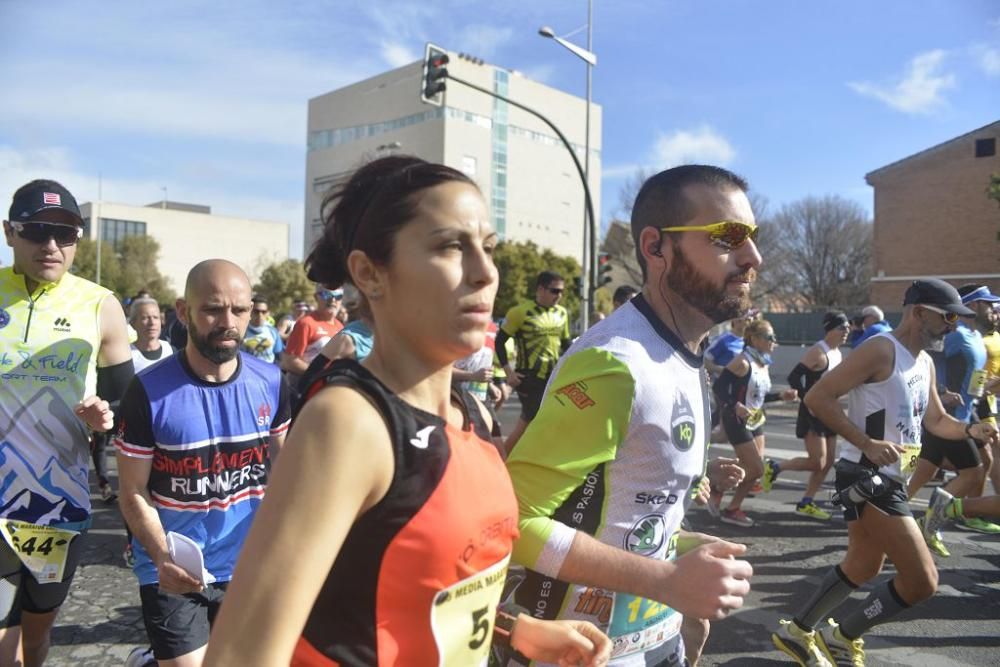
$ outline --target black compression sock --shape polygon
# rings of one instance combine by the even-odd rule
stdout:
[[[803,608],[793,619],[800,627],[806,630],[812,630],[834,609],[842,603],[857,587],[846,576],[838,565],[830,569],[824,577],[817,589]]]
[[[894,579],[877,586],[865,600],[840,623],[840,630],[846,639],[856,639],[873,627],[884,622],[910,606],[898,594],[894,585]]]

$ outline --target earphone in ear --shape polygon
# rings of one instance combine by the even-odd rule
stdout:
[[[661,245],[659,242],[655,248],[655,249],[651,250],[651,253],[653,256],[662,257]]]

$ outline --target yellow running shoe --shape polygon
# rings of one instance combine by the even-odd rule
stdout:
[[[811,502],[804,505],[800,504],[796,506],[796,512],[810,517],[822,520],[827,520],[831,519],[832,515],[818,507],[815,503]]]
[[[816,638],[818,633],[801,629],[794,621],[781,619],[779,623],[779,630],[771,635],[773,644],[780,650],[796,660],[800,667],[834,667],[817,645]]]
[[[924,530],[924,526],[925,518],[920,518],[918,522],[924,537],[926,543],[928,547],[933,553],[945,558],[950,556],[950,552],[946,547],[941,536],[940,530],[929,533]]]
[[[834,666],[839,667],[865,667],[865,660],[864,641],[860,638],[850,640],[843,636],[837,623],[831,617],[828,621],[828,626],[816,632],[818,644]]]

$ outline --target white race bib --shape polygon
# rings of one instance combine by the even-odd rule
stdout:
[[[510,555],[497,563],[438,592],[435,597],[431,611],[431,626],[438,652],[440,667],[486,667],[497,609],[505,581]]]

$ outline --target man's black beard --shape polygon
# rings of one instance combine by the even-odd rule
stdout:
[[[233,330],[210,334],[206,337],[200,334],[192,321],[188,323],[188,333],[195,347],[204,358],[215,364],[219,365],[233,360],[238,356],[242,340],[237,333],[233,335]],[[233,347],[215,347],[214,341],[235,340],[237,344]]]
[[[716,324],[728,321],[745,314],[751,307],[749,292],[745,295],[731,295],[727,293],[728,282],[734,278],[744,276],[749,272],[752,281],[752,269],[737,272],[729,275],[720,287],[715,286],[694,267],[676,244],[673,244],[671,267],[666,275],[667,285],[693,308],[703,314]]]

